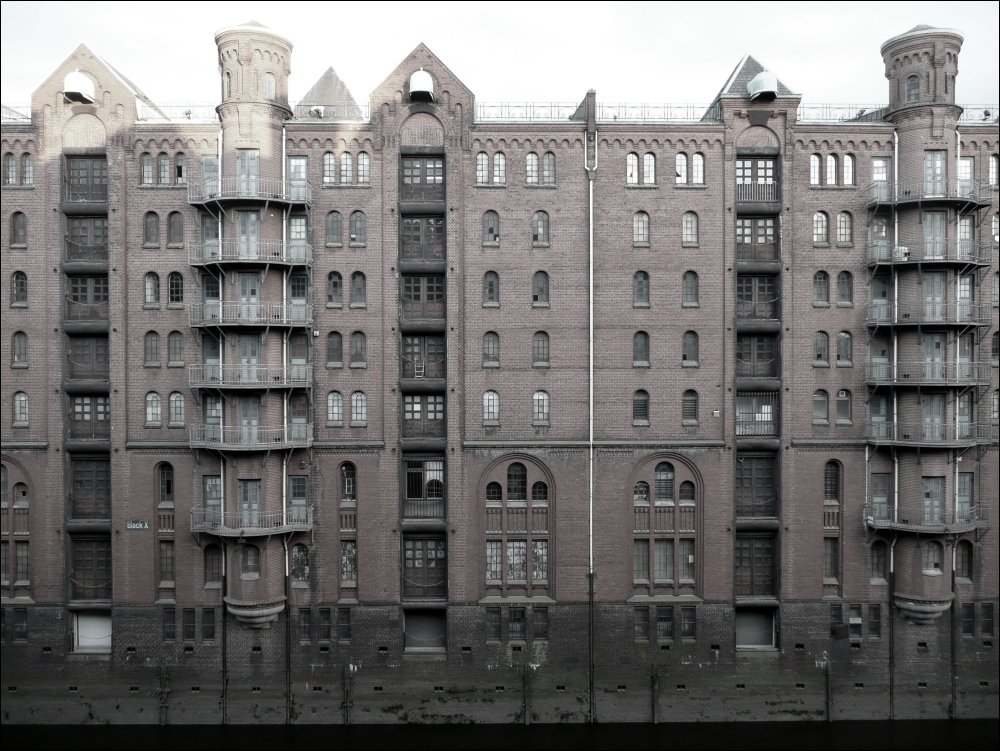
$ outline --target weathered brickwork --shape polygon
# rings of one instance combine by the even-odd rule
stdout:
[[[960,34],[921,26],[883,44],[890,103],[884,110],[817,116],[750,56],[741,61],[703,118],[683,120],[611,112],[592,92],[557,117],[496,117],[422,44],[358,107],[331,69],[297,106],[288,103],[291,42],[254,22],[217,33],[223,101],[209,117],[161,110],[82,44],[35,92],[29,117],[3,111],[1,428],[3,723],[264,723],[644,722],[996,717],[998,572],[997,121],[973,118],[954,102]]]

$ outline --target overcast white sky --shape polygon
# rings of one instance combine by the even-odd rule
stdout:
[[[882,42],[921,23],[958,29],[965,37],[957,86],[957,102],[982,105],[1000,102],[1000,3],[994,2],[935,2],[520,3],[204,2],[3,2],[0,29],[0,98],[9,105],[29,104],[32,91],[83,41],[159,103],[216,103],[219,91],[214,31],[253,19],[286,36],[294,43],[290,97],[297,101],[331,65],[361,102],[421,40],[472,90],[480,102],[521,101],[578,102],[591,87],[603,102],[709,103],[745,52],[751,53],[808,103],[883,103],[889,98],[879,48]]]

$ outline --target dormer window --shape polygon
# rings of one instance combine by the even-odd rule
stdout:
[[[421,68],[421,69],[411,75],[409,83],[410,95],[411,102],[434,102],[434,84],[433,79],[430,74]]]

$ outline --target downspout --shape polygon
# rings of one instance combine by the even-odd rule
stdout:
[[[951,699],[949,706],[949,720],[955,720],[958,715],[957,701],[958,697],[957,690],[957,654],[958,624],[957,620],[960,616],[959,606],[957,602],[956,589],[955,562],[957,545],[956,541],[952,540],[951,592],[952,596],[950,612],[951,622],[950,677]]]
[[[889,720],[895,719],[894,712],[895,666],[894,624],[895,620],[894,615],[895,578],[894,565],[894,550],[897,538],[894,532],[889,551],[889,585],[890,599],[888,604],[889,648],[889,674],[888,678],[889,686]]]
[[[226,725],[228,721],[228,673],[227,650],[227,625],[228,621],[226,599],[228,595],[228,555],[229,551],[228,544],[223,540],[221,561],[222,567],[222,580],[221,637],[222,685],[221,711],[222,717],[221,724]],[[221,486],[220,511],[220,518],[225,519],[226,477],[226,463],[220,456],[220,482]]]
[[[284,591],[286,607],[285,630],[285,725],[291,724],[292,714],[291,660],[291,616],[289,580],[288,535],[282,535],[282,540],[284,556]]]

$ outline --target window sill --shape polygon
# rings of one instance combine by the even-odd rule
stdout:
[[[339,428],[343,427],[343,421],[329,421],[325,424],[327,428]]]
[[[829,362],[825,361],[813,361],[813,368],[829,368],[830,366]]]
[[[633,361],[633,368],[649,368],[650,366],[649,361]]]
[[[326,183],[322,185],[322,189],[360,188],[369,189],[371,188],[371,182],[361,183],[342,183]]]
[[[487,427],[499,427],[501,421],[497,420],[483,420],[482,426]]]
[[[830,308],[830,302],[819,301],[814,300],[812,304],[813,308]]]
[[[350,309],[367,309],[367,304],[365,303],[350,303],[349,308]]]
[[[550,304],[547,302],[542,302],[532,301],[532,308],[544,308],[546,309],[550,307]]]
[[[643,303],[633,302],[633,308],[638,309],[648,309],[651,307],[649,302]]]
[[[686,419],[682,419],[682,427],[696,427],[700,425],[699,420]]]
[[[531,189],[557,189],[558,185],[554,183],[526,183],[524,187]]]
[[[636,427],[648,427],[650,424],[649,420],[638,420],[634,419],[631,424]]]
[[[30,364],[22,362],[16,362],[11,364],[11,369],[28,369]]]
[[[550,248],[550,243],[546,241],[532,241],[532,248]]]
[[[215,582],[206,582],[203,588],[207,590],[222,590],[222,584],[220,580]]]
[[[357,585],[356,580],[342,580],[340,583],[340,589],[356,589]]]
[[[172,310],[183,310],[185,305],[181,302],[175,302],[173,303],[168,303],[165,309]]]
[[[30,426],[28,422],[15,422],[11,425],[13,429],[26,429]]]
[[[480,183],[475,183],[475,187],[479,188],[500,189],[506,189],[507,185],[506,183]]]
[[[499,368],[500,366],[499,362],[483,362],[482,365],[483,368]]]
[[[811,423],[815,426],[821,426],[828,427],[830,424],[829,420],[819,419],[813,419]]]
[[[348,247],[353,249],[357,248],[358,249],[367,247],[367,242],[350,242]]]
[[[648,184],[632,183],[626,183],[624,187],[628,190],[657,190],[660,186],[655,183]]]
[[[703,190],[707,189],[707,185],[704,183],[675,183],[675,188],[679,189],[688,190]]]
[[[922,575],[927,576],[934,577],[943,576],[943,571],[939,569],[935,569],[931,570],[922,570]]]
[[[185,423],[181,422],[170,422],[167,426],[168,429],[182,429],[185,427]]]
[[[367,421],[356,421],[352,420],[350,423],[350,428],[367,428]]]
[[[171,590],[175,588],[175,583],[172,579],[168,581],[160,581],[158,588],[162,590]]]
[[[816,248],[822,248],[829,249],[831,245],[827,242],[817,242],[813,241],[813,247]]]
[[[260,579],[260,573],[244,573],[239,575],[239,579],[243,581],[252,581]]]
[[[12,243],[10,246],[11,249],[27,250],[27,243]]]
[[[853,368],[853,362],[849,360],[845,361],[839,361],[835,364],[837,368]]]
[[[499,308],[500,305],[499,302],[483,302],[481,307],[488,308]]]
[[[335,303],[327,302],[326,304],[326,308],[329,309],[342,309],[344,304],[340,303]]]
[[[682,302],[682,308],[700,308],[700,303],[696,302]]]
[[[141,247],[144,249],[159,249],[161,244],[157,243],[148,243],[144,242]]]
[[[482,243],[482,247],[487,248],[499,248],[500,244],[499,240],[495,241],[485,241]]]
[[[532,426],[537,427],[549,427],[551,423],[547,420],[532,421]]]
[[[838,301],[836,305],[839,308],[854,308],[854,303],[852,302]]]
[[[30,184],[5,184],[2,186],[4,190],[32,190],[35,188],[34,184],[28,183]]]
[[[180,361],[168,361],[167,366],[169,368],[183,368],[185,364]]]
[[[696,248],[700,247],[700,243],[698,242],[686,241],[682,241],[682,248]]]
[[[853,426],[853,420],[847,419],[838,418],[836,421],[836,425],[839,427],[844,427]]]
[[[166,246],[168,250],[169,249],[183,249],[184,247],[184,243],[172,243],[168,242]]]
[[[850,249],[854,247],[854,242],[837,242],[836,245],[837,248]]]
[[[159,429],[163,426],[161,422],[148,422],[143,425],[147,429]]]
[[[645,249],[649,249],[652,245],[648,242],[633,242],[633,248]]]
[[[823,577],[823,586],[835,586],[839,585],[839,579],[831,577]]]
[[[682,368],[696,368],[700,367],[698,361],[682,361]]]
[[[343,365],[342,362],[329,362],[325,365],[327,369],[343,369]]]
[[[349,367],[351,369],[367,369],[367,364],[366,362],[364,363],[351,363]]]
[[[145,368],[157,368],[157,369],[161,368],[161,363],[159,362],[147,362],[142,366]]]
[[[144,303],[142,307],[143,310],[158,310],[162,309],[159,303]]]
[[[533,362],[532,368],[540,368],[545,369],[550,368],[550,363],[546,362]]]
[[[308,581],[292,581],[291,586],[292,589],[308,589],[310,585]]]
[[[17,308],[26,309],[28,306],[26,302],[12,302],[10,306],[12,308]]]
[[[342,249],[343,247],[343,243],[329,243],[329,242],[325,244],[325,247],[329,249]]]
[[[881,577],[874,577],[870,579],[870,585],[887,585],[888,581]]]

